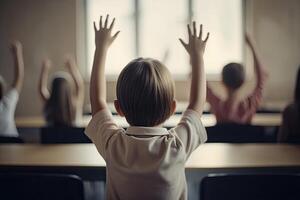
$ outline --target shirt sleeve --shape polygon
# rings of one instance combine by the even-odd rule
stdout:
[[[19,94],[17,90],[13,88],[14,89],[9,90],[3,97],[2,99],[3,103],[7,109],[8,109],[12,112],[14,113],[14,111],[15,111],[19,96]]]
[[[98,151],[105,160],[106,158],[106,151],[108,147],[110,139],[115,135],[119,133],[121,132],[119,131],[124,131],[124,129],[118,126],[114,121],[111,112],[107,109],[103,109],[94,115],[85,130],[85,134],[90,138],[95,145]]]
[[[200,116],[196,111],[189,109],[184,112],[180,122],[179,123],[172,131],[174,131],[177,136],[179,137],[183,144],[185,148],[186,152],[186,159],[189,159],[188,158],[193,151],[194,150],[202,143],[206,142],[207,140],[207,134],[205,129],[201,121]]]

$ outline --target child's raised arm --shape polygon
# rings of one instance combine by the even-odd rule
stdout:
[[[182,44],[188,53],[190,57],[190,61],[192,68],[192,77],[190,94],[190,98],[188,108],[196,111],[201,115],[202,115],[204,104],[206,100],[206,79],[204,69],[204,63],[203,56],[205,49],[205,47],[209,37],[209,32],[204,40],[202,40],[202,25],[200,25],[200,31],[198,36],[196,28],[196,24],[197,23],[193,22],[193,34],[192,32],[189,25],[187,27],[189,40],[187,44],[181,39],[179,39]]]
[[[96,28],[96,25],[94,21],[95,39],[95,43],[96,47],[94,55],[94,59],[90,83],[90,99],[92,111],[92,117],[99,111],[107,107],[106,98],[106,86],[105,73],[104,75],[105,69],[105,63],[108,49],[118,35],[120,31],[116,32],[112,37],[112,29],[114,25],[115,20],[114,18],[112,22],[108,27],[108,20],[109,16],[107,15],[103,26],[102,21],[102,15],[100,18],[99,25],[99,29]]]
[[[246,42],[249,46],[253,55],[254,63],[255,74],[257,79],[256,88],[261,88],[267,75],[267,71],[266,70],[263,66],[260,59],[253,41],[252,40],[247,33],[245,37],[246,41]]]
[[[84,82],[80,72],[78,68],[75,60],[72,56],[68,56],[66,60],[66,66],[70,73],[75,83],[75,96],[77,104],[76,106],[81,106],[83,105],[84,93]]]
[[[49,70],[51,66],[51,61],[49,59],[45,59],[43,62],[42,66],[42,70],[40,75],[39,84],[39,93],[41,97],[41,99],[45,102],[49,99],[50,95],[47,85],[48,78],[49,72]]]
[[[20,42],[19,41],[15,41],[12,45],[12,47],[11,48],[14,60],[15,71],[14,80],[12,86],[14,89],[15,87],[17,91],[20,92],[22,88],[24,79],[24,66],[23,55],[22,46]]]

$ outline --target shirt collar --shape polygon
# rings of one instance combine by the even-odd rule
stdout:
[[[127,128],[126,133],[128,135],[140,135],[155,136],[168,135],[169,133],[166,128],[158,127],[149,127],[135,126],[131,126]]]

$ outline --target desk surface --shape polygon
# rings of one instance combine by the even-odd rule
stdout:
[[[281,123],[281,114],[266,114],[260,113],[255,115],[252,121],[253,126],[254,125],[273,126],[279,126]],[[17,117],[16,119],[16,123],[17,127],[40,127],[45,126],[46,123],[42,117]],[[205,127],[206,126],[212,126],[216,124],[216,120],[214,115],[212,114],[203,114],[202,117],[202,121]],[[179,121],[181,117],[181,115],[172,115],[164,124],[164,126],[169,127],[174,127]],[[128,123],[126,121],[124,117],[121,117],[117,115],[114,115],[114,118],[117,124],[123,127],[128,127]],[[78,125],[79,126],[85,127],[87,125],[91,118],[91,116],[84,116],[81,121]]]
[[[195,150],[186,164],[186,168],[207,169],[218,169],[241,168],[290,167],[300,167],[300,145],[274,144],[234,144],[211,143],[202,145]],[[17,167],[15,166],[54,167],[74,167],[78,168],[93,167],[105,167],[105,162],[99,154],[93,144],[44,145],[15,144],[17,145],[0,145],[0,166],[4,167],[11,166]]]

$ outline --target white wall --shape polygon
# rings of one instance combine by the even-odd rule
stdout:
[[[10,84],[12,80],[13,72],[12,58],[9,51],[9,43],[14,39],[18,39],[23,43],[25,66],[25,80],[23,89],[17,109],[16,116],[37,115],[41,114],[42,106],[37,91],[38,78],[43,58],[48,57],[53,61],[53,70],[62,69],[63,59],[63,54],[68,53],[75,54],[76,44],[75,7],[74,0],[1,0],[0,4],[0,73]]]
[[[298,67],[300,64],[300,0],[255,0],[253,3],[252,17],[253,23],[253,32],[258,44],[261,54],[265,61],[266,67],[268,67],[270,75],[265,94],[266,100],[272,101],[277,100],[281,100],[288,101],[292,100],[295,81]]]

